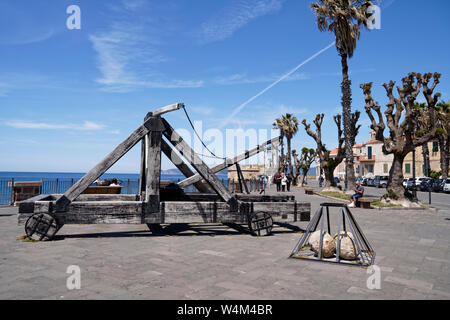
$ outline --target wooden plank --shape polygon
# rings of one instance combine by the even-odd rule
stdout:
[[[163,152],[168,158],[181,172],[185,177],[190,177],[194,175],[194,173],[189,167],[172,149],[167,142],[163,139],[161,143],[161,148]],[[206,184],[201,182],[202,181],[197,181],[199,182],[194,183],[195,188],[200,192],[205,193],[211,192],[211,191],[210,187]]]
[[[241,223],[245,223],[247,219],[246,215],[243,215],[237,211],[235,212],[230,211],[229,205],[224,202],[161,202],[161,215],[147,216],[145,218],[145,223],[198,223],[202,222],[207,223],[226,223],[230,222]]]
[[[145,197],[146,209],[145,214],[155,212],[159,212],[160,192],[161,159],[161,152],[162,130],[164,128],[160,118],[153,117],[149,117],[147,121],[151,121],[155,124],[145,138],[147,151],[146,158],[146,190]]]
[[[178,104],[169,105],[156,110],[157,111],[152,112],[152,115],[155,117],[160,116],[166,113],[178,110],[185,107],[183,103],[176,103]]]
[[[126,139],[120,144],[108,155],[92,169],[82,178],[78,181],[62,196],[57,200],[55,208],[56,212],[62,212],[66,210],[67,205],[80,195],[83,191],[103,174],[121,158],[143,138],[149,131],[145,123],[137,129]]]
[[[224,169],[232,166],[239,162],[244,160],[263,151],[266,146],[274,143],[280,140],[280,136],[267,141],[266,142],[240,154],[231,159],[232,160],[228,159],[222,163],[211,168],[211,172],[216,173],[221,171]],[[201,174],[197,174],[186,179],[179,182],[178,185],[183,188],[188,186],[201,180],[202,178]]]
[[[75,201],[67,206],[67,212],[53,213],[59,225],[69,224],[125,223],[190,223],[207,222],[214,223],[218,222],[225,223],[247,223],[247,214],[240,212],[230,212],[228,203],[222,202],[194,202],[190,201],[184,202],[161,202],[160,207],[162,211],[143,215],[144,203],[139,201]],[[310,203],[304,202],[278,202],[274,203],[260,202],[254,202],[249,205],[254,212],[262,211],[270,213],[275,221],[294,221],[296,213],[304,214],[309,214],[311,207]],[[47,213],[51,211],[55,201],[36,201],[34,204],[34,213]],[[21,213],[19,216],[19,223],[24,223],[32,213]]]
[[[162,119],[165,127],[164,135],[169,141],[180,153],[189,162],[205,181],[211,185],[211,186],[222,199],[226,202],[230,204],[230,209],[236,212],[238,204],[236,198],[230,194],[223,184],[204,162],[199,158],[196,154],[182,138],[170,125],[165,119]]]

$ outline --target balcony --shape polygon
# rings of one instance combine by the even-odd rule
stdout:
[[[370,160],[368,156],[364,155],[365,156],[359,156],[358,159],[359,162],[375,162],[375,155],[372,155],[370,158]]]

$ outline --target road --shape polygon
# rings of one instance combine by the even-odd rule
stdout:
[[[424,204],[442,210],[450,210],[450,194],[431,192],[431,204],[429,204],[429,193],[425,192],[417,191],[417,196],[419,201]],[[364,186],[365,190],[365,196],[372,197],[380,197],[386,193],[386,189],[367,186]],[[312,187],[314,189],[320,189],[317,181],[313,181],[309,180],[309,187]],[[343,183],[340,183],[341,187],[344,187]]]

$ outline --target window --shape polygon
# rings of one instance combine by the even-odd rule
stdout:
[[[438,152],[439,150],[439,145],[438,141],[433,141],[432,150],[432,152]]]
[[[410,174],[411,172],[411,165],[410,163],[406,163],[405,166],[405,173]]]
[[[370,145],[368,148],[368,160],[371,160],[372,158],[372,148]]]
[[[368,168],[367,172],[368,171],[369,173],[373,173],[374,166],[372,165],[368,165],[367,169]]]
[[[383,164],[383,171],[384,173],[388,173],[388,164]]]

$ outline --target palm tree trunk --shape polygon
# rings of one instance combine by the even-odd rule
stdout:
[[[289,168],[289,172],[293,177],[293,171],[291,155],[291,137],[287,137],[287,160]]]
[[[281,154],[279,158],[279,166],[278,164],[279,170],[284,171],[284,137],[282,134],[281,136],[280,144],[281,148]]]
[[[353,145],[356,138],[352,136],[351,123],[351,104],[352,100],[351,95],[351,81],[349,80],[348,73],[347,54],[341,54],[342,73],[343,79],[341,84],[342,94],[343,123],[344,129],[345,151],[346,175],[346,180],[347,190],[353,190],[355,187],[355,173],[354,168],[353,149]]]
[[[449,163],[449,155],[450,137],[442,135],[438,137],[440,153],[441,173],[443,179],[447,179],[448,175]]]
[[[424,175],[427,177],[429,177],[430,173],[430,161],[429,152],[428,143],[424,143],[422,146],[422,152],[424,167]]]

